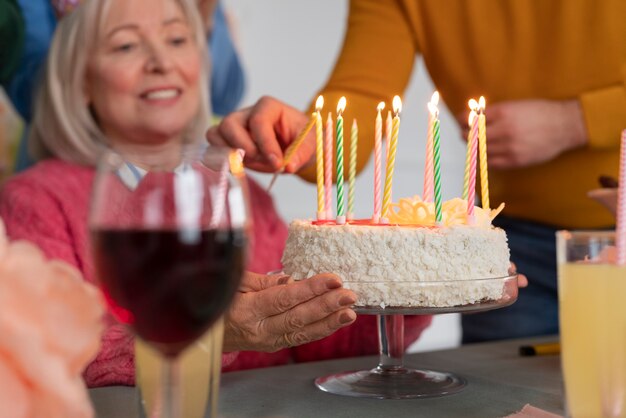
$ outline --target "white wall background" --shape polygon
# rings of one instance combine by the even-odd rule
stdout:
[[[250,105],[263,95],[271,95],[301,109],[305,108],[314,94],[323,84],[332,69],[343,39],[348,4],[346,0],[319,0],[312,2],[280,0],[225,0],[224,3],[234,20],[237,40],[246,69],[248,85],[243,105]],[[434,89],[421,60],[417,59],[411,83],[406,92],[397,92],[403,99],[403,110],[394,181],[394,198],[405,197],[422,193],[426,123],[427,119],[426,105]],[[457,127],[446,108],[441,111],[442,135],[441,149],[442,161],[442,189],[444,199],[460,196],[462,190],[464,155],[464,147]],[[281,176],[272,190],[277,207],[286,220],[314,216],[316,205],[316,188],[294,176]],[[459,345],[460,339],[460,321],[457,314],[436,316],[433,324],[410,350],[423,351]],[[372,204],[373,166],[372,161],[357,179],[356,204],[357,218],[370,216]],[[253,174],[263,184],[268,184],[270,175]]]

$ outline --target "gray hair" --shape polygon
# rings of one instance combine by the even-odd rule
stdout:
[[[42,82],[38,89],[34,115],[29,141],[29,152],[37,159],[56,157],[67,161],[94,166],[100,154],[108,141],[96,121],[85,98],[85,89],[88,55],[94,48],[99,31],[110,3],[108,0],[87,0],[74,11],[60,21],[52,41]],[[191,0],[176,0],[180,6],[191,27],[202,58],[202,66],[199,83],[201,101],[198,112],[184,136],[185,142],[193,142],[203,137],[209,123],[210,117],[208,84],[209,70],[209,61],[204,30],[195,2]]]

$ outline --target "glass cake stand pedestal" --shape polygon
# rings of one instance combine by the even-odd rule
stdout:
[[[438,397],[458,393],[468,384],[464,378],[449,372],[417,369],[405,366],[403,361],[404,349],[404,315],[415,315],[480,312],[505,307],[515,302],[518,294],[517,274],[505,277],[471,280],[406,283],[412,291],[425,294],[444,290],[460,301],[469,293],[483,290],[496,292],[493,298],[487,298],[471,303],[462,303],[451,306],[438,306],[430,297],[426,297],[424,306],[358,306],[354,308],[357,313],[376,315],[379,341],[379,361],[377,366],[370,370],[350,371],[317,378],[315,382],[316,386],[323,391],[337,395],[381,399],[404,399]],[[499,288],[502,292],[498,298]]]

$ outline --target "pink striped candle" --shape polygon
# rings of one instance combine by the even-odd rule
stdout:
[[[432,113],[429,111],[428,119],[427,138],[425,158],[424,181],[424,186],[422,198],[424,202],[432,202],[434,197],[434,188],[433,181],[434,177],[433,166],[433,127],[434,121]],[[432,96],[430,102],[432,105],[437,106],[439,101],[439,95],[438,91],[435,91]]]
[[[469,175],[471,152],[471,141],[473,133],[472,129],[474,128],[471,122],[477,123],[477,119],[473,118],[472,115],[476,115],[479,103],[474,99],[470,99],[468,102],[468,106],[470,109],[470,114],[468,120],[469,132],[468,130],[466,157],[463,190],[462,199],[468,200],[469,179],[470,173]]]
[[[327,117],[324,143],[325,147],[324,151],[325,161],[325,202],[326,219],[332,219],[332,192],[333,170],[333,141],[334,133],[333,122],[331,112],[329,112]]]
[[[626,130],[623,130],[621,137],[621,144],[618,186],[617,218],[616,231],[617,263],[618,265],[622,265],[626,264]]]
[[[323,127],[321,114],[321,110],[324,103],[323,96],[320,95],[316,102],[315,118],[316,134],[316,174],[317,196],[317,220],[326,220],[324,180],[324,165],[323,142]]]
[[[468,174],[467,191],[467,208],[468,224],[474,224],[474,209],[476,178],[477,151],[478,147],[478,133],[477,114],[473,109],[470,113],[468,122],[471,128],[468,140],[468,152],[469,158],[467,162],[468,167],[467,176]]]
[[[382,121],[381,112],[385,106],[385,102],[380,102],[377,107],[377,116],[375,122],[375,132],[374,155],[375,158],[374,163],[374,214],[372,220],[373,223],[379,223],[381,215],[382,206],[381,197],[381,186],[382,164]]]

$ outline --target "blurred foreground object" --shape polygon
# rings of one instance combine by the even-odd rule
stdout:
[[[88,418],[94,415],[82,376],[83,370],[99,349],[104,303],[98,290],[83,280],[79,272],[67,263],[56,260],[49,261],[35,245],[25,241],[9,242],[5,232],[4,224],[0,219],[0,304],[2,311],[0,318],[0,401],[3,417],[20,418]]]

